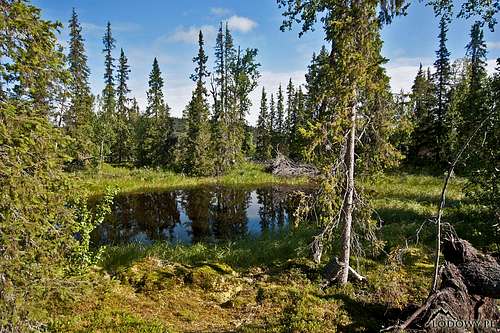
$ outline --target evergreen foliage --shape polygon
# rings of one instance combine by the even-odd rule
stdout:
[[[133,160],[134,156],[134,123],[131,115],[130,100],[128,96],[130,90],[127,83],[129,79],[130,68],[128,64],[128,60],[123,50],[121,48],[116,81],[118,85],[116,90],[117,98],[116,110],[114,128],[113,130],[116,135],[116,138],[111,149],[113,162],[121,163]]]
[[[272,146],[271,141],[272,139],[270,131],[270,116],[268,110],[267,95],[264,88],[262,89],[260,111],[257,123],[257,129],[256,152],[256,156],[258,160],[266,161],[271,158],[272,154]]]
[[[69,65],[70,81],[69,88],[71,101],[69,107],[63,116],[64,126],[67,132],[74,140],[69,149],[70,155],[77,160],[84,160],[96,155],[96,148],[91,139],[93,138],[93,129],[92,125],[94,115],[92,110],[93,106],[93,97],[90,91],[89,79],[90,71],[87,62],[87,57],[85,51],[84,40],[81,33],[81,26],[75,9],[73,9],[71,18],[69,22],[70,35],[69,48],[69,52],[67,59]]]
[[[169,108],[164,100],[163,89],[164,83],[157,59],[155,57],[149,79],[149,88],[147,92],[148,104],[144,115],[141,120],[138,156],[138,164],[143,166],[147,165],[161,167],[167,167],[171,164],[173,156],[172,148],[175,144],[173,134],[172,122],[169,113]]]
[[[205,80],[210,74],[207,69],[208,56],[204,52],[204,41],[202,31],[200,31],[198,42],[199,47],[198,54],[193,60],[196,65],[195,73],[191,75],[191,79],[196,82],[196,87],[193,92],[191,100],[186,108],[185,115],[185,119],[186,133],[179,149],[183,150],[182,163],[182,170],[187,174],[198,176],[204,176],[211,175],[213,171],[213,161],[210,138],[209,107],[207,100],[207,91],[205,87]]]

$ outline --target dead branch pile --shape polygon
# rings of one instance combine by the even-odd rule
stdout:
[[[468,242],[450,234],[443,241],[443,254],[446,261],[440,271],[440,282],[438,290],[429,296],[426,303],[403,323],[386,330],[398,332],[404,331],[409,332],[498,332],[498,326],[500,322],[500,314],[496,299],[500,299],[500,265],[493,257],[479,252]]]
[[[286,157],[282,153],[278,152],[276,158],[271,161],[266,167],[266,171],[271,172],[273,175],[285,177],[296,177],[300,176],[315,177],[319,174],[318,170],[314,166],[307,164],[303,164],[294,162]]]

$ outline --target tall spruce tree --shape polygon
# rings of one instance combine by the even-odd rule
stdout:
[[[277,150],[287,155],[286,138],[285,110],[283,90],[281,84],[280,84],[278,89],[276,105],[276,118],[275,122],[276,126],[276,136],[277,134],[276,146]]]
[[[258,64],[254,61],[257,54],[257,49],[246,49],[243,53],[239,47],[236,51],[233,39],[227,22],[225,26],[221,23],[216,40],[214,77],[211,91],[213,99],[212,140],[215,152],[215,174],[222,174],[243,160],[243,150],[245,138],[245,129],[246,125],[245,116],[248,112],[251,105],[249,95],[257,85],[257,79],[259,75],[257,70]]]
[[[149,79],[149,88],[147,92],[147,98],[148,102],[145,114],[142,118],[140,135],[138,163],[141,165],[148,165],[160,167],[168,167],[172,159],[172,149],[174,145],[172,121],[169,114],[169,108],[164,99],[163,91],[164,83],[157,59],[155,57]]]
[[[105,113],[113,114],[115,111],[116,96],[115,95],[115,80],[113,72],[115,67],[114,60],[112,52],[115,47],[115,40],[112,35],[111,27],[111,23],[108,21],[105,34],[103,38],[103,46],[104,44],[103,52],[105,55],[105,70],[104,75],[105,87],[102,94],[104,109]]]
[[[434,110],[434,124],[435,130],[433,131],[436,135],[433,150],[435,161],[440,167],[446,167],[447,158],[450,154],[450,127],[446,124],[450,123],[448,111],[450,102],[451,71],[449,58],[450,54],[446,46],[449,18],[447,14],[443,14],[440,19],[439,28],[439,48],[436,52],[437,58],[434,64],[435,69],[434,80],[436,103]]]
[[[116,110],[116,115],[114,125],[114,133],[116,133],[116,139],[113,144],[112,151],[113,161],[120,163],[130,161],[134,158],[134,149],[132,149],[134,144],[134,130],[132,120],[130,114],[131,110],[129,106],[130,103],[128,83],[130,71],[130,67],[128,64],[128,60],[122,48],[121,50],[118,63],[118,67],[116,80],[118,84],[116,90],[117,99]]]
[[[99,153],[100,157],[110,160],[112,147],[116,139],[116,134],[114,130],[116,98],[115,93],[114,60],[112,52],[115,47],[115,40],[112,35],[111,26],[110,22],[108,22],[103,40],[103,52],[105,55],[105,65],[104,80],[105,86],[102,92],[101,101],[101,106],[99,111],[98,118],[95,123],[95,130],[100,152]]]
[[[205,53],[204,48],[204,41],[202,31],[200,31],[198,41],[199,50],[197,56],[192,59],[196,66],[195,73],[191,75],[191,79],[196,82],[196,87],[193,92],[191,100],[186,109],[185,119],[186,123],[186,136],[183,143],[182,169],[185,173],[196,176],[204,176],[212,174],[213,170],[213,160],[210,141],[209,105],[206,99],[207,95],[207,91],[205,87],[205,80],[209,75],[207,68],[208,57]]]
[[[469,62],[468,91],[460,106],[461,119],[461,123],[459,127],[459,146],[465,145],[467,139],[476,129],[486,117],[489,111],[489,107],[487,83],[486,58],[487,51],[484,39],[484,34],[481,26],[481,22],[475,22],[471,28],[470,37],[470,41],[466,47],[466,55]],[[466,151],[466,155],[464,160],[465,166],[462,168],[470,177],[475,170],[481,169],[481,163],[477,156],[479,152],[483,149],[481,141],[476,140],[470,143],[470,148]]]
[[[303,92],[300,86],[295,92],[292,105],[293,107],[292,113],[293,117],[292,118],[290,141],[290,158],[294,160],[302,160],[304,157],[304,149],[306,148],[307,142],[301,132],[302,130],[306,129],[306,121],[307,121],[305,105],[306,99]]]
[[[70,136],[75,140],[70,149],[70,154],[78,160],[83,160],[95,154],[95,146],[91,140],[93,133],[92,134],[93,113],[92,111],[93,97],[90,91],[89,80],[90,71],[87,62],[87,58],[85,51],[84,39],[81,33],[82,29],[75,9],[73,8],[71,19],[69,21],[70,36],[69,47],[69,53],[67,57],[68,64],[71,80],[69,86],[71,100],[70,105],[64,117],[64,126]]]
[[[276,107],[273,93],[270,94],[269,107],[268,128],[269,133],[271,138],[272,154],[273,157],[275,157],[276,153],[277,136],[276,127]]]
[[[485,116],[486,112],[485,108],[486,94],[484,90],[485,81],[487,77],[486,66],[486,55],[487,53],[486,44],[484,40],[484,35],[480,22],[477,22],[472,25],[470,36],[471,39],[466,48],[467,52],[466,54],[470,63],[469,86],[469,90],[465,104],[462,110],[462,117],[463,121],[462,126],[462,137],[465,139],[479,124]]]
[[[435,127],[432,125],[436,122],[433,114],[433,110],[435,106],[435,88],[429,71],[424,71],[421,63],[413,84],[410,98],[410,102],[412,106],[415,126],[412,137],[408,160],[412,163],[420,166],[429,165],[434,161],[433,148],[436,147],[435,142]]]
[[[290,148],[292,137],[292,124],[293,124],[295,120],[294,121],[295,116],[293,112],[294,108],[293,104],[295,92],[295,88],[293,84],[292,80],[290,77],[286,90],[287,101],[286,106],[286,136],[287,144]],[[290,155],[294,152],[292,152],[289,147],[289,151],[288,154]]]
[[[356,147],[358,140],[356,132],[364,119],[375,119],[386,111],[379,107],[385,105],[388,97],[388,80],[380,64],[384,62],[381,56],[380,23],[378,19],[378,1],[338,1],[324,0],[305,2],[290,0],[278,0],[279,5],[283,7],[285,19],[282,26],[283,30],[291,27],[294,22],[302,22],[301,34],[310,31],[320,15],[325,33],[325,39],[332,45],[329,60],[330,70],[325,73],[328,84],[322,88],[324,97],[321,103],[320,116],[309,133],[312,143],[310,158],[324,171],[322,187],[328,195],[322,197],[322,222],[329,225],[335,224],[337,220],[336,216],[340,212],[342,223],[340,260],[341,268],[330,277],[343,284],[347,283],[350,263],[353,224],[355,181]],[[387,154],[390,147],[387,142],[384,131],[374,128],[374,132],[379,132],[380,136],[363,155],[361,159],[375,161],[378,167],[382,167],[393,157]],[[391,14],[400,10],[403,3],[385,2],[380,1],[380,11],[390,18]],[[314,239],[315,260],[321,259],[323,234]],[[378,156],[379,160],[375,160],[369,156]]]
[[[270,121],[270,116],[268,110],[267,95],[264,88],[262,88],[259,117],[257,123],[256,153],[257,160],[265,161],[271,158],[272,151],[270,127],[269,125]]]

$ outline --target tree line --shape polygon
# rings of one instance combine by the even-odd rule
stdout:
[[[125,52],[121,48],[118,61],[112,56],[117,43],[112,34],[112,25],[108,22],[103,39],[104,69],[104,88],[100,96],[93,96],[90,91],[89,78],[90,70],[88,66],[81,26],[75,9],[69,22],[70,38],[67,59],[70,78],[58,107],[52,116],[52,121],[74,139],[74,145],[70,152],[78,164],[94,160],[120,164],[126,163],[138,166],[170,168],[195,176],[222,174],[242,161],[245,156],[252,154],[254,148],[252,131],[246,120],[251,104],[249,94],[256,88],[260,65],[256,60],[258,50],[250,48],[244,49],[235,45],[232,34],[227,24],[221,23],[216,39],[213,74],[209,72],[207,66],[208,57],[204,48],[205,43],[203,34],[200,30],[198,41],[199,49],[197,56],[193,58],[195,69],[190,78],[196,83],[192,96],[184,111],[183,118],[184,129],[179,133],[175,133],[169,107],[162,92],[165,84],[158,60],[154,59],[148,82],[146,109],[142,113],[136,99],[130,97],[131,92],[128,86],[130,68]],[[207,89],[207,80],[211,86]]]

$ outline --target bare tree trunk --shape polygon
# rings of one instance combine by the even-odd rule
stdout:
[[[347,143],[347,151],[345,157],[348,173],[346,180],[346,185],[345,189],[346,193],[346,199],[342,208],[344,216],[344,223],[342,233],[342,247],[341,254],[342,272],[340,278],[340,284],[346,284],[348,280],[350,263],[351,239],[352,220],[354,192],[355,185],[354,180],[355,153],[356,133],[356,106],[354,105],[351,110],[351,126],[349,136]]]

